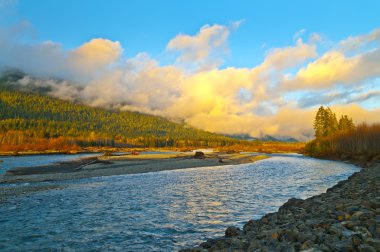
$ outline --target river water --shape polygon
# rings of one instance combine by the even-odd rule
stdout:
[[[4,174],[7,170],[20,167],[26,167],[41,166],[48,165],[60,162],[64,162],[71,161],[76,159],[94,156],[98,156],[102,154],[96,153],[91,153],[87,154],[69,154],[71,155],[63,154],[59,154],[39,155],[35,155],[13,156],[0,156],[0,174]]]
[[[271,158],[259,161],[252,164],[184,169],[151,173],[93,178],[53,183],[65,185],[64,189],[46,191],[6,200],[0,206],[0,251],[60,250],[67,251],[171,251],[199,244],[209,238],[222,236],[226,227],[232,225],[241,227],[247,220],[259,218],[265,214],[274,211],[291,197],[305,198],[321,193],[341,180],[345,179],[359,169],[352,165],[331,161],[319,160],[298,155],[275,155]]]
[[[86,154],[80,153],[82,154],[43,154],[39,155],[7,156],[0,156],[0,174],[4,174],[8,170],[16,168],[25,167],[30,167],[50,165],[57,163],[71,161],[82,158],[88,157],[99,156],[103,153],[84,153]],[[179,152],[173,151],[143,151],[139,154],[179,154]],[[130,152],[114,152],[113,155],[121,155],[130,154]]]

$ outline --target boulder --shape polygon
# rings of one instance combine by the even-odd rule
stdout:
[[[231,226],[227,228],[225,232],[225,237],[233,237],[241,235],[241,233],[242,233],[240,229],[236,227]]]
[[[198,158],[201,159],[205,158],[205,154],[202,152],[200,151],[196,151],[198,152],[195,152],[194,158]]]

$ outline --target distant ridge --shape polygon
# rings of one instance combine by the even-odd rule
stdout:
[[[34,146],[38,144],[49,145],[51,139],[59,139],[66,143],[82,146],[130,146],[153,147],[181,147],[192,146],[215,147],[235,144],[243,142],[223,135],[192,128],[184,123],[176,123],[162,117],[135,112],[114,110],[90,107],[79,103],[65,101],[47,96],[48,88],[35,86],[32,82],[27,85],[16,85],[11,83],[23,78],[23,73],[18,71],[7,71],[0,79],[0,146],[27,145]]]
[[[98,141],[100,145],[114,144],[118,142],[128,142],[134,146],[188,146],[192,145],[209,146],[221,146],[239,143],[246,141],[260,141],[293,143],[300,142],[296,139],[289,137],[280,138],[267,135],[260,137],[253,137],[248,134],[217,134],[196,129],[191,127],[179,119],[175,120],[136,112],[112,110],[101,108],[95,108],[84,105],[79,101],[70,102],[51,97],[52,88],[47,85],[42,85],[38,82],[47,80],[27,75],[20,70],[11,69],[0,74],[0,109],[0,126],[4,129],[25,131],[25,129],[32,130],[34,135],[42,138],[69,137],[79,138],[86,142],[90,135]],[[77,114],[92,114],[92,117],[85,116],[81,119]],[[30,79],[26,84],[21,82],[26,76]],[[49,78],[49,80],[65,81],[57,78]],[[46,108],[45,104],[50,104],[53,108]],[[113,121],[104,121],[102,117]],[[64,108],[65,114],[59,113]]]
[[[261,137],[252,137],[248,134],[236,134],[228,135],[228,134],[225,136],[230,137],[236,139],[242,140],[255,141],[253,140],[268,142],[282,142],[291,143],[295,143],[300,142],[296,139],[291,137],[277,138],[269,135],[265,135]]]

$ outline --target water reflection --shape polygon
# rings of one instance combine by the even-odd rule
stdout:
[[[69,186],[63,190],[41,192],[25,197],[12,200],[0,206],[0,224],[2,232],[0,236],[0,251],[41,249],[50,250],[66,250],[161,251],[169,251],[197,244],[208,238],[222,235],[228,225],[240,225],[252,218],[258,218],[266,213],[274,211],[290,197],[298,197],[305,198],[322,192],[339,180],[345,178],[358,169],[347,164],[317,160],[300,156],[278,156],[252,164],[179,170],[130,175],[95,178],[64,182],[58,182]]]

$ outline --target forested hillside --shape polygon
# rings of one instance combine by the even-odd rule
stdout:
[[[123,112],[89,107],[84,105],[72,103],[38,94],[27,93],[2,87],[0,89],[0,149],[4,150],[11,149],[15,146],[25,146],[21,149],[39,149],[54,148],[64,145],[76,146],[132,146],[159,147],[174,146],[178,147],[193,146],[222,146],[239,143],[239,141],[224,136],[195,129],[183,124],[174,123],[164,118],[133,112]]]

